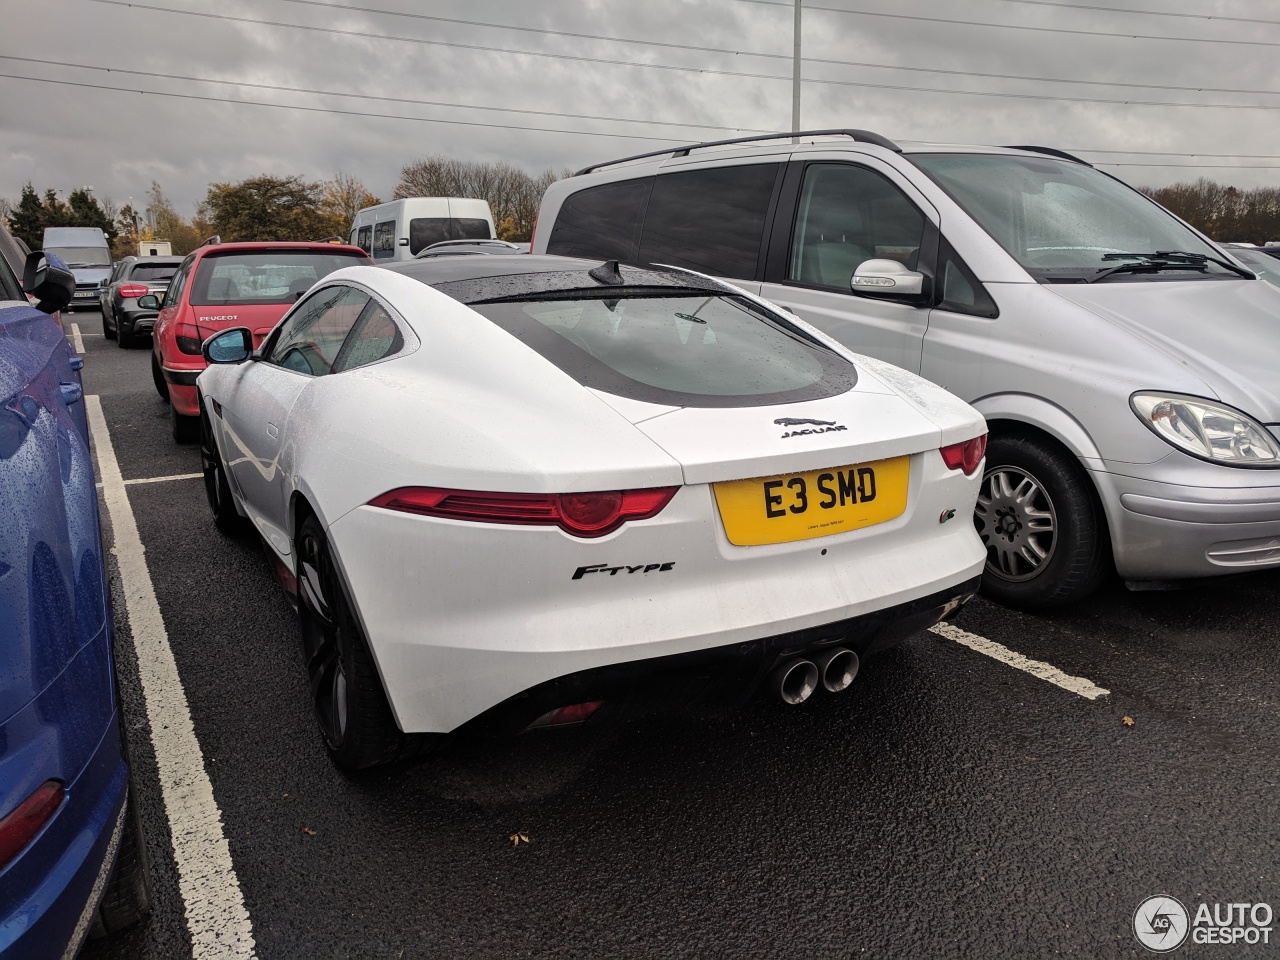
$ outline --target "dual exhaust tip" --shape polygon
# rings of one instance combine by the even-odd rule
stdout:
[[[832,647],[811,658],[800,657],[785,661],[773,670],[767,682],[771,691],[785,703],[793,705],[802,703],[815,693],[819,684],[828,692],[837,693],[847,689],[855,679],[859,668],[859,659],[853,651],[842,647]]]

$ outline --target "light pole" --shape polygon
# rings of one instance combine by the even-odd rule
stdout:
[[[794,9],[793,40],[792,124],[792,131],[800,131],[801,77],[802,6],[802,0],[795,0]],[[798,142],[798,136],[792,142]]]

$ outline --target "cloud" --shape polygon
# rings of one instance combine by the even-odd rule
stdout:
[[[143,0],[143,7],[78,0],[47,0],[6,10],[3,55],[109,68],[114,72],[3,59],[0,74],[125,88],[128,93],[0,77],[0,125],[5,131],[0,195],[15,197],[26,180],[67,191],[84,184],[119,202],[142,196],[154,178],[186,213],[193,211],[211,181],[233,181],[264,172],[323,178],[340,169],[359,176],[374,193],[388,197],[403,165],[431,152],[477,160],[506,160],[527,169],[572,167],[662,146],[661,138],[696,140],[732,136],[734,129],[785,129],[790,121],[791,8],[738,0],[440,0],[429,5],[402,0],[332,0],[336,4],[668,44],[662,47],[443,22],[280,0],[233,0],[211,7],[188,0]],[[994,0],[954,0],[944,6],[925,0],[815,0],[818,6],[985,23],[1112,32],[1115,37],[1093,37],[806,10],[805,57],[883,65],[878,67],[806,62],[804,75],[853,85],[806,83],[803,93],[804,126],[871,128],[894,139],[986,143],[1038,143],[1076,150],[1141,150],[1207,154],[1280,154],[1272,111],[1181,108],[1074,102],[1065,98],[1276,104],[1280,94],[1173,91],[1161,85],[1280,91],[1278,48],[1130,39],[1132,33],[1227,39],[1280,39],[1280,29],[1205,20],[1127,15]],[[1122,179],[1155,185],[1206,175],[1243,186],[1276,183],[1277,170],[1110,166]],[[259,89],[247,83],[568,114],[560,117]],[[1151,85],[1156,89],[961,76],[888,66]],[[1088,155],[1098,161],[1191,164],[1186,156]],[[149,10],[147,5],[240,18],[251,23]],[[560,55],[567,60],[445,45],[440,42]],[[233,82],[219,84],[127,74],[120,69]],[[1198,5],[1196,13],[1239,12],[1240,7],[1222,1]],[[216,102],[222,98],[285,105],[261,106]],[[49,46],[49,22],[59,24],[57,47]],[[621,117],[658,123],[624,123],[587,117]],[[585,132],[626,134],[633,139],[587,136]],[[311,29],[270,26],[261,21],[297,24]],[[1240,160],[1280,167],[1280,160]],[[382,35],[386,40],[323,30]],[[661,65],[627,66],[605,60]]]

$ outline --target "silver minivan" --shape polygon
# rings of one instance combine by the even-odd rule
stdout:
[[[896,144],[874,133],[848,129],[695,145],[591,167],[550,187],[543,200],[532,251],[675,265],[726,278],[775,302],[857,352],[921,374],[970,402],[989,420],[990,441],[975,522],[989,551],[984,590],[995,599],[1026,608],[1052,607],[1084,597],[1113,566],[1133,589],[1280,565],[1280,292],[1144,195],[1076,158],[1051,148]]]

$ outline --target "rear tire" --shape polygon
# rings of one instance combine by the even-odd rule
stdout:
[[[1100,510],[1086,477],[1070,453],[1052,443],[1025,436],[993,435],[986,453],[986,466],[975,514],[975,525],[989,553],[981,590],[985,595],[1008,606],[1028,610],[1053,609],[1080,600],[1096,589],[1103,576],[1106,544]]]
[[[425,735],[406,735],[397,727],[366,640],[353,612],[331,556],[324,528],[313,514],[302,522],[297,542],[298,569],[297,574],[298,603],[303,649],[307,664],[313,707],[331,757],[336,766],[353,771],[418,756],[435,738]]]
[[[104,309],[102,313],[102,322],[104,338],[108,340],[115,340],[117,335],[115,327],[108,322],[108,318],[110,311]]]
[[[127,928],[146,917],[151,911],[151,888],[149,867],[139,806],[135,801],[133,787],[130,783],[121,838],[115,863],[109,876],[101,902],[95,915],[91,933],[96,936],[106,936]]]
[[[191,444],[199,441],[199,431],[200,425],[198,417],[179,414],[170,399],[171,428],[172,436],[175,442],[181,444]]]
[[[137,341],[131,327],[127,327],[123,322],[118,322],[116,334],[117,344],[121,349],[130,349],[135,346]]]
[[[202,469],[206,494],[215,525],[224,535],[235,537],[244,532],[245,521],[236,508],[225,467],[219,452],[209,416],[201,400],[200,431]]]
[[[153,350],[151,357],[151,371],[154,385],[161,399],[165,400],[169,399],[168,385],[164,379],[162,370],[158,360]]]

